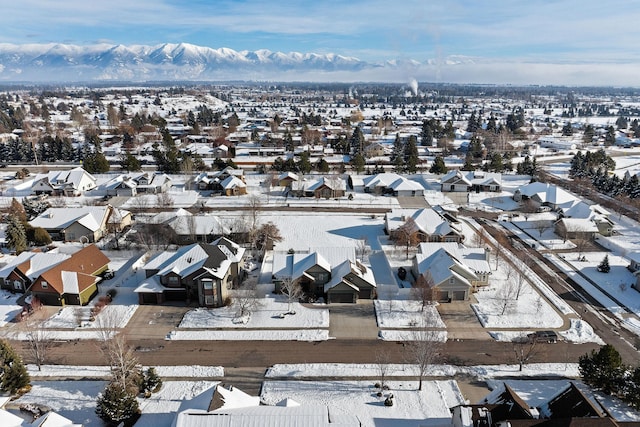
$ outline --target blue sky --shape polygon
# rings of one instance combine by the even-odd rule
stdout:
[[[490,61],[581,66],[590,63],[603,65],[623,64],[627,67],[640,63],[640,0],[579,1],[545,0],[440,0],[298,0],[230,0],[216,1],[194,0],[104,0],[100,2],[88,0],[2,0],[0,42],[17,44],[30,43],[63,43],[85,45],[99,43],[146,44],[186,42],[214,48],[227,47],[236,50],[266,49],[287,52],[335,53],[370,61],[397,59],[431,60],[445,62],[448,58],[460,56]]]

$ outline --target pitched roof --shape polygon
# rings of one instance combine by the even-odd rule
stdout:
[[[29,222],[34,227],[41,227],[45,229],[58,229],[62,230],[67,228],[77,221],[91,231],[97,231],[111,210],[111,206],[86,206],[75,208],[50,208]]]
[[[223,245],[211,245],[199,243],[183,247],[174,252],[165,252],[154,258],[143,267],[146,270],[159,270],[157,276],[164,276],[171,273],[184,277],[191,275],[201,269],[205,270],[216,277],[221,278],[225,276],[235,257],[231,251]]]
[[[65,293],[77,293],[81,292],[96,282],[97,278],[92,274],[109,263],[109,258],[100,251],[97,246],[91,244],[74,253],[67,259],[44,272],[39,276],[61,295]]]

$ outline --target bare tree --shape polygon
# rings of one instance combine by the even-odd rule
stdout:
[[[43,364],[45,364],[47,360],[49,351],[53,344],[50,333],[44,326],[44,322],[39,319],[30,318],[20,324],[24,328],[27,339],[28,349],[30,356],[40,371]]]
[[[260,296],[255,283],[251,282],[247,282],[233,293],[233,306],[237,309],[236,316],[233,321],[236,323],[247,323],[253,311],[260,306]]]
[[[291,278],[284,278],[281,283],[280,288],[283,294],[287,296],[288,306],[288,314],[296,314],[292,309],[292,304],[298,301],[302,297],[304,293],[300,284],[298,281],[295,281]]]
[[[422,384],[425,376],[430,365],[435,364],[440,357],[442,346],[438,336],[438,331],[431,330],[427,329],[435,322],[430,317],[434,315],[430,312],[424,312],[421,324],[418,328],[412,331],[408,342],[405,343],[406,358],[408,363],[415,365],[418,373],[419,383],[418,390],[422,390]]]
[[[390,362],[391,358],[388,352],[382,350],[375,355],[375,365],[378,373],[379,379],[379,383],[381,392],[384,390],[388,390],[388,387],[386,383],[386,380],[391,371]]]
[[[126,337],[121,334],[113,337],[104,344],[103,351],[105,356],[111,368],[112,377],[112,381],[118,383],[123,389],[138,393],[139,389],[139,381],[142,374],[142,370],[133,350],[128,343]]]
[[[534,338],[530,338],[527,336],[521,336],[513,340],[512,345],[512,349],[515,359],[519,366],[519,371],[523,371],[523,366],[535,356],[538,352],[537,340]]]
[[[161,192],[156,194],[156,201],[158,206],[163,208],[167,208],[173,206],[174,202],[173,198],[167,193],[165,192]]]
[[[551,222],[548,220],[538,220],[537,222],[536,220],[534,227],[538,232],[540,237],[548,230],[551,228]]]
[[[413,218],[409,217],[402,225],[392,232],[390,237],[396,246],[406,246],[406,258],[409,259],[409,249],[416,246],[420,242],[418,235],[416,226]]]
[[[435,284],[431,274],[428,270],[427,272],[419,276],[416,280],[414,284],[411,289],[411,294],[413,298],[421,302],[421,310],[424,312],[425,307],[431,304],[435,299],[436,293]]]
[[[262,211],[263,206],[259,196],[254,194],[249,196],[248,201],[249,220],[250,230],[258,230],[259,217]]]
[[[282,237],[280,233],[279,229],[275,224],[271,222],[267,222],[258,229],[256,233],[256,244],[263,252],[273,247],[273,244],[282,240]]]
[[[113,310],[106,306],[93,318],[93,324],[97,334],[98,340],[106,345],[109,341],[115,337],[119,330],[120,320],[119,316],[116,310]]]
[[[505,314],[509,308],[513,306],[515,297],[517,291],[514,281],[507,281],[496,295],[501,307],[501,315]]]
[[[475,232],[472,237],[471,242],[472,245],[479,248],[484,247],[487,243],[487,233],[484,228],[481,228]]]
[[[367,250],[367,246],[368,242],[366,236],[361,236],[356,242],[356,253],[358,253],[360,257],[360,259],[364,261],[364,257],[366,256]]]

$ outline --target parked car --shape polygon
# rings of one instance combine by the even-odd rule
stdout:
[[[558,339],[557,333],[553,331],[537,331],[527,335],[530,341],[535,342],[557,343]]]

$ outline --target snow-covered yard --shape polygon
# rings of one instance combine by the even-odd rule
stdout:
[[[5,290],[0,290],[0,328],[8,324],[6,323],[12,322],[18,314],[22,311],[22,307],[16,302],[21,295],[22,294],[13,294]]]
[[[237,309],[234,305],[213,309],[200,308],[187,312],[178,327],[184,329],[192,328],[207,329],[241,328],[254,329],[329,328],[329,309],[319,306],[308,308],[296,302],[291,304],[291,309],[295,314],[284,314],[289,312],[289,305],[284,296],[268,296],[261,299],[259,307],[252,311],[248,321],[244,323],[233,322],[237,317]]]
[[[435,305],[426,305],[423,310],[421,302],[413,300],[391,300],[375,300],[374,305],[379,328],[392,328],[396,329],[422,327],[425,328],[445,328],[446,326],[440,317]]]

